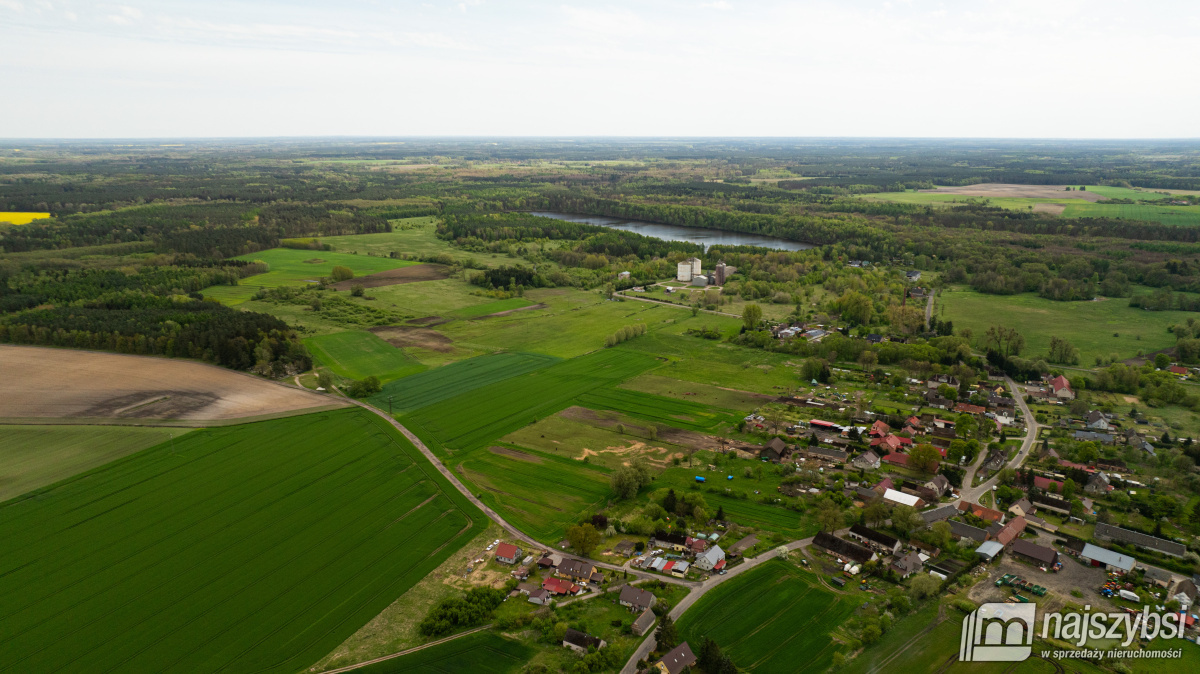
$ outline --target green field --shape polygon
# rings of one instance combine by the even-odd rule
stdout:
[[[704,404],[618,388],[605,388],[590,391],[578,397],[577,401],[580,405],[596,410],[606,410],[620,412],[629,416],[660,424],[698,431],[713,431],[724,425],[736,426],[740,417]]]
[[[774,397],[694,382],[690,382],[672,378],[653,373],[648,373],[625,382],[619,387],[653,394],[701,403],[718,407],[746,412],[750,411],[774,399]]]
[[[275,248],[241,256],[235,259],[266,262],[269,266],[269,272],[244,278],[238,286],[212,286],[201,291],[206,298],[213,298],[229,305],[236,305],[251,299],[259,289],[283,286],[298,286],[317,282],[320,278],[330,276],[333,266],[344,266],[350,268],[356,276],[361,276],[412,265],[416,262],[372,256],[320,251]]]
[[[1122,359],[1134,358],[1139,351],[1148,353],[1175,345],[1175,338],[1165,330],[1169,325],[1185,322],[1192,313],[1177,311],[1149,311],[1129,307],[1127,298],[1115,298],[1101,301],[1061,302],[1042,298],[1033,293],[1005,296],[984,294],[962,289],[953,289],[938,294],[937,302],[944,307],[943,319],[953,321],[956,332],[969,327],[978,341],[990,326],[999,325],[1016,328],[1026,339],[1026,349],[1021,355],[1025,357],[1043,357],[1048,353],[1050,338],[1054,336],[1065,338],[1080,350],[1081,366],[1092,367],[1096,356],[1106,358],[1115,352]]]
[[[680,380],[778,396],[781,388],[793,388],[801,384],[797,370],[803,359],[757,349],[750,349],[730,344],[660,330],[623,343],[615,348],[619,350],[640,352],[669,360],[660,368],[655,370],[653,374]]]
[[[557,363],[545,368],[483,386],[421,408],[404,417],[402,421],[436,451],[465,450],[476,448],[565,408],[578,396],[596,388],[613,385],[656,366],[658,361],[649,356],[612,349],[608,349]]]
[[[505,454],[485,447],[468,453],[455,464],[455,472],[468,480],[476,487],[474,491],[485,503],[501,512],[517,528],[539,540],[553,543],[561,539],[567,528],[599,509],[611,495],[608,469],[573,460],[510,447],[501,449]]]
[[[390,232],[327,237],[321,237],[321,243],[331,245],[337,253],[357,253],[361,255],[372,253],[386,258],[391,253],[407,253],[414,256],[426,256],[447,253],[460,260],[468,259],[478,264],[493,266],[512,263],[506,255],[473,252],[460,249],[436,237],[435,217],[417,217],[393,220],[394,231]]]
[[[782,560],[772,560],[710,590],[678,620],[679,636],[697,646],[705,636],[715,640],[740,669],[758,672],[824,671],[830,666],[838,645],[829,634],[854,611],[854,600],[847,596],[835,594],[819,586],[812,575]]]
[[[353,671],[363,674],[448,674],[460,672],[476,672],[486,674],[506,674],[519,671],[524,663],[534,654],[534,650],[517,641],[504,638],[490,631],[484,630],[403,656],[358,669]]]
[[[373,375],[384,381],[396,379],[418,373],[426,369],[424,365],[409,356],[402,350],[369,332],[363,331],[348,331],[309,338],[303,341],[318,364],[325,365],[338,375],[357,380]]]
[[[366,411],[354,409],[192,432],[183,437],[111,463],[0,508],[0,597],[0,618],[6,637],[0,644],[0,671],[218,671],[295,672],[319,660],[486,526],[487,521],[387,423]]]
[[[54,483],[173,438],[180,438],[191,429],[120,426],[56,426],[0,425],[0,502]]]
[[[534,371],[555,363],[558,359],[538,354],[516,353],[501,353],[468,359],[412,375],[385,385],[382,391],[368,399],[372,404],[382,409],[387,409],[390,397],[393,412],[403,414],[471,391],[481,387]]]
[[[507,311],[534,305],[535,303],[520,297],[510,298],[510,299],[494,301],[462,308],[449,312],[449,316],[456,318],[474,318],[498,312]]]
[[[1084,202],[1076,203],[1073,199],[1062,212],[1063,217],[1099,217],[1122,218],[1158,222],[1169,225],[1184,226],[1193,226],[1200,225],[1200,206],[1187,206],[1140,204],[1111,204]]]

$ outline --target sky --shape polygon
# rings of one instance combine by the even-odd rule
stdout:
[[[1194,77],[1200,58],[1200,3],[1192,1],[1012,0],[653,1],[605,2],[339,0],[335,2],[128,1],[0,0],[0,138],[132,138],[306,136],[796,136],[1052,138],[1200,138],[1200,89]]]

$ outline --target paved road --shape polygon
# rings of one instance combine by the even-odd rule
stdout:
[[[1010,378],[1006,377],[1005,381],[1010,388],[1017,403],[1023,413],[1027,428],[1027,432],[1020,450],[1007,466],[1015,469],[1020,467],[1036,443],[1041,426],[1037,424],[1031,412],[1020,393],[1015,382]],[[999,478],[999,471],[993,477],[976,487],[965,486],[960,492],[961,499],[976,503],[979,497],[997,483]],[[974,478],[974,469],[969,475]],[[971,483],[964,480],[964,486]]]

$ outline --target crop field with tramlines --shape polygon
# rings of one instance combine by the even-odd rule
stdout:
[[[361,379],[372,375],[386,381],[421,372],[426,367],[399,348],[367,331],[347,331],[313,337],[305,340],[305,344],[318,362],[328,367],[336,374],[353,379]]]
[[[320,659],[486,526],[486,519],[443,479],[392,427],[374,415],[354,408],[242,425],[198,430],[0,506],[0,625],[0,672],[115,671],[124,672],[205,671],[295,672]]]
[[[387,409],[389,397],[394,412],[398,414],[406,413],[512,377],[528,373],[556,362],[556,358],[537,354],[517,353],[501,353],[468,359],[409,376],[385,385],[381,392],[370,398],[372,404],[382,409]]]
[[[680,637],[698,643],[704,635],[715,640],[740,668],[757,672],[823,671],[831,664],[836,645],[829,634],[850,615],[856,604],[848,597],[836,594],[817,585],[814,576],[782,560],[772,560],[719,586],[707,594],[683,615],[678,622]]]
[[[587,392],[577,399],[580,405],[596,410],[604,410],[621,412],[633,417],[686,429],[700,431],[711,431],[723,424],[737,425],[739,418],[731,413],[704,404],[625,389],[604,388]]]
[[[422,408],[404,418],[404,423],[438,451],[468,450],[476,448],[565,408],[578,396],[594,389],[615,384],[656,366],[657,362],[652,356],[615,350],[604,350],[557,363],[551,366],[484,386]]]

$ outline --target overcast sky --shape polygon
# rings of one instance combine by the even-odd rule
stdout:
[[[340,0],[333,2],[224,1],[84,2],[57,0],[0,0],[0,138],[365,135],[625,135],[1200,138],[1200,89],[1194,76],[1200,60],[1200,3],[1031,0],[876,0],[561,2],[474,0],[447,2]]]

